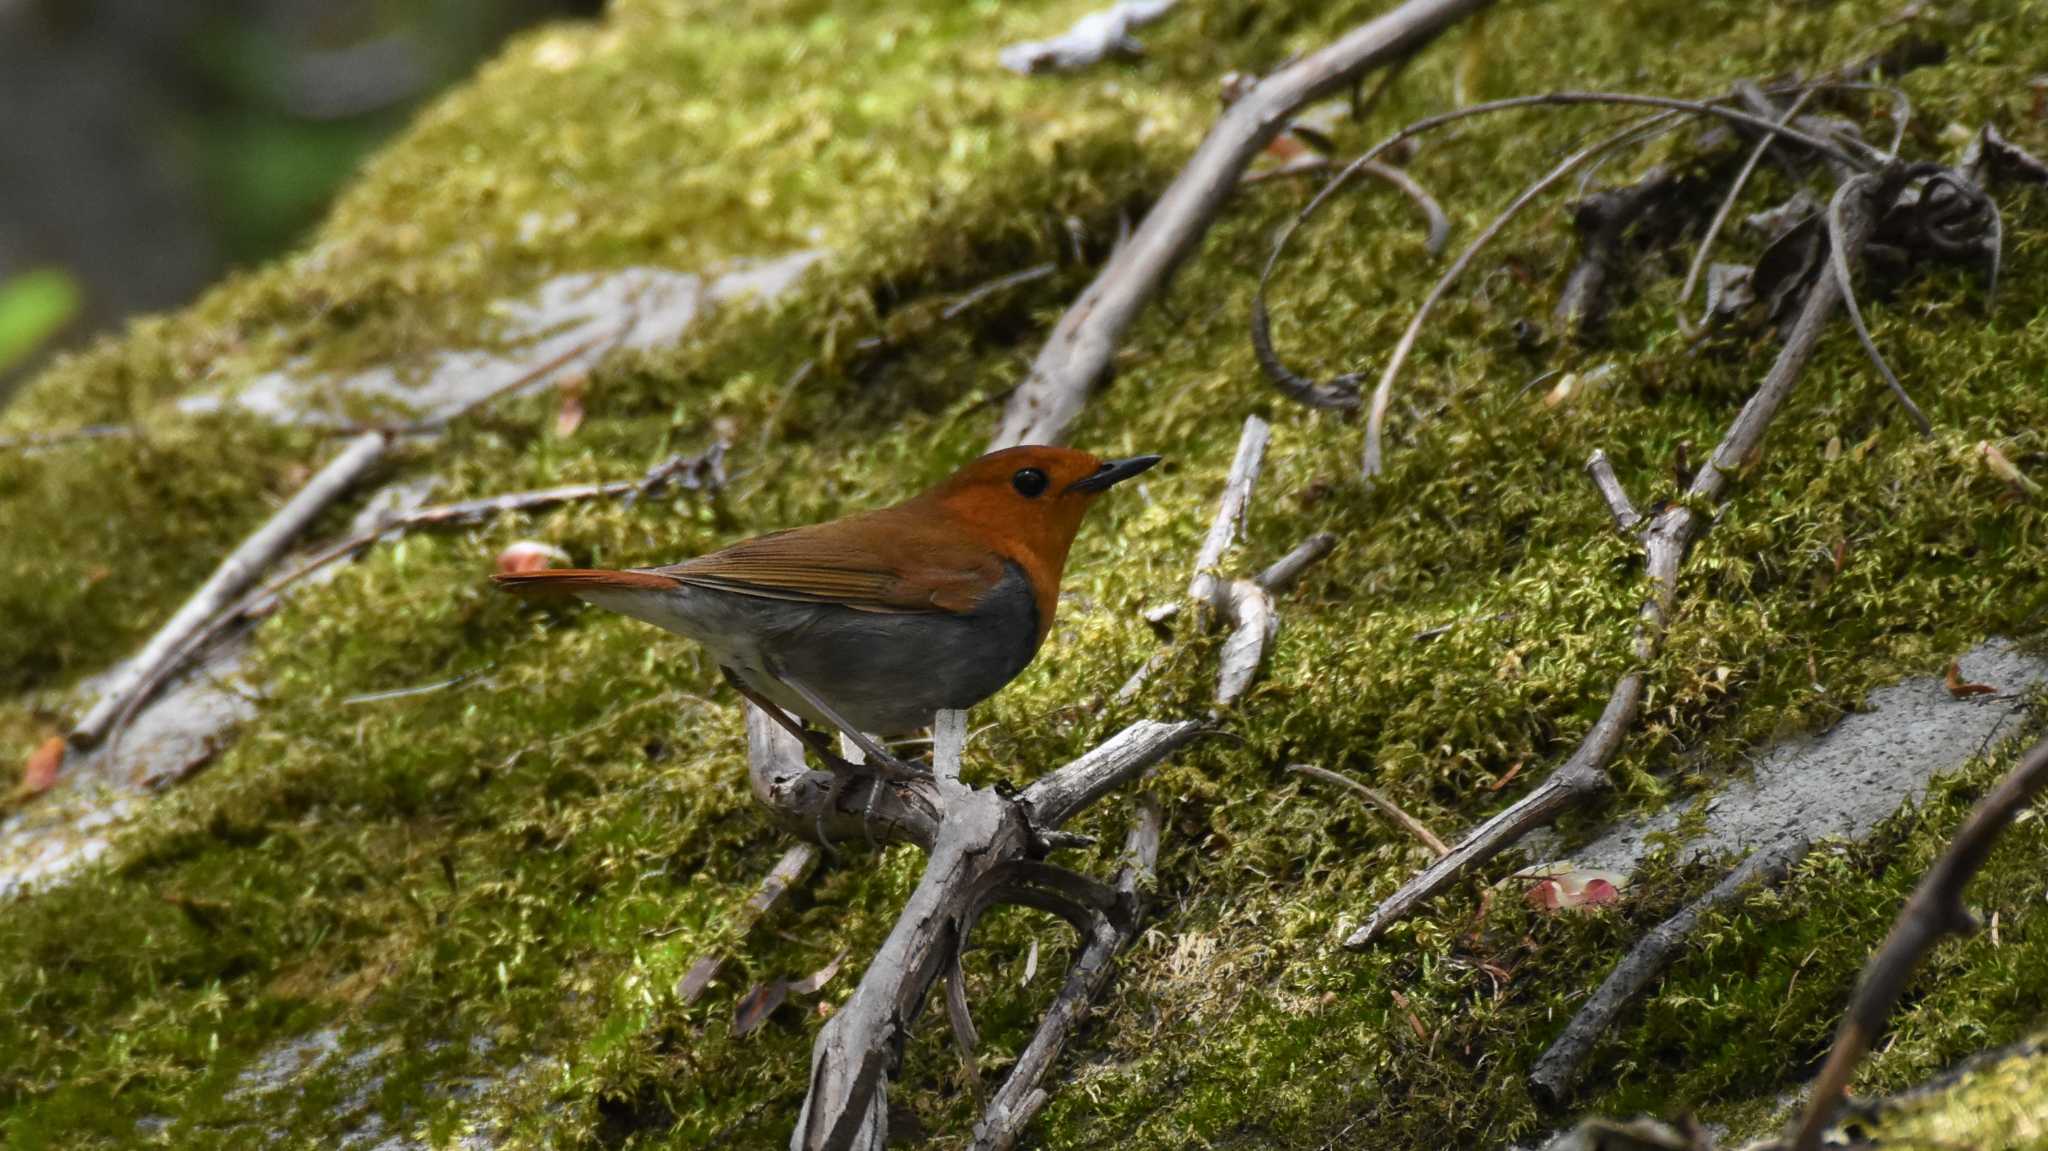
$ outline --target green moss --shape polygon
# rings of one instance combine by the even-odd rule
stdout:
[[[329,1145],[366,1107],[440,1141],[487,1122],[533,1145],[773,1145],[801,1099],[815,1003],[734,1040],[729,1011],[747,984],[855,958],[822,999],[842,998],[917,874],[912,851],[830,868],[740,944],[719,991],[686,1009],[671,988],[786,842],[747,797],[734,701],[698,651],[617,616],[524,607],[481,586],[491,555],[514,538],[549,539],[589,564],[655,562],[913,491],[979,450],[990,409],[1089,270],[1069,256],[1072,215],[1090,260],[1170,176],[1213,111],[1215,75],[1268,66],[1363,16],[1361,4],[1303,17],[1248,3],[1197,4],[1147,32],[1148,60],[1071,79],[1017,80],[992,67],[1000,43],[1053,31],[1090,6],[621,3],[604,24],[535,32],[365,173],[308,252],[52,369],[7,419],[22,428],[133,420],[141,439],[0,458],[0,527],[14,548],[0,686],[21,693],[101,667],[150,629],[316,451],[312,437],[168,415],[167,398],[305,358],[340,368],[489,340],[490,304],[558,272],[649,262],[685,268],[820,244],[836,256],[777,308],[723,314],[680,348],[600,369],[573,439],[549,435],[546,400],[506,403],[393,465],[397,475],[440,474],[449,498],[625,474],[729,432],[736,482],[722,497],[579,506],[381,546],[331,584],[300,593],[256,634],[263,712],[209,771],[155,804],[110,865],[0,911],[0,1135],[13,1147],[125,1145],[152,1115],[167,1146],[233,1145],[261,1126],[295,1146]],[[1272,231],[1311,190],[1272,184],[1237,199],[1163,305],[1148,313],[1074,438],[1104,452],[1164,450],[1170,462],[1103,506],[1077,548],[1053,646],[978,717],[972,774],[1027,780],[1130,719],[1203,707],[1214,645],[1188,641],[1138,701],[1104,703],[1157,642],[1133,609],[1177,595],[1247,412],[1277,423],[1244,568],[1325,529],[1343,542],[1281,605],[1283,631],[1262,684],[1153,783],[1172,811],[1157,914],[1039,1127],[1048,1147],[1479,1145],[1545,1130],[1520,1077],[1616,955],[1715,877],[1654,864],[1618,912],[1550,919],[1466,884],[1362,956],[1334,941],[1420,862],[1413,845],[1283,768],[1305,761],[1360,774],[1445,832],[1499,809],[1568,753],[1625,667],[1640,572],[1578,471],[1604,447],[1640,502],[1669,497],[1673,446],[1712,443],[1771,358],[1765,340],[1686,348],[1668,331],[1675,253],[1625,287],[1605,344],[1543,359],[1504,334],[1516,318],[1543,318],[1570,256],[1560,208],[1533,215],[1499,253],[1523,271],[1456,294],[1420,347],[1391,425],[1391,471],[1370,491],[1356,481],[1357,422],[1280,405],[1259,381],[1244,334],[1250,288]],[[1755,468],[1696,552],[1610,816],[1720,779],[1744,748],[1828,720],[1895,676],[1930,671],[1984,635],[2043,633],[2048,508],[2008,497],[1972,452],[1986,438],[2038,475],[2048,466],[2046,199],[2001,191],[2010,246],[1996,310],[1961,273],[1926,276],[1867,306],[1879,338],[1940,429],[1915,438],[1843,334],[1830,337]],[[1926,863],[2006,760],[1971,766],[1865,844],[1817,854],[1784,890],[1723,918],[1601,1051],[1587,1106],[1608,1111],[1694,1109],[1744,1122],[1812,1065],[1863,958]],[[1881,45],[1888,8],[1643,4],[1589,25],[1551,7],[1510,8],[1488,22],[1475,97],[1569,85],[1714,90],[1733,79],[1842,61]],[[2037,895],[2043,820],[2019,825],[1973,892],[2002,933],[1940,950],[1859,1087],[1883,1091],[2040,1026],[2048,935]],[[1292,361],[1323,371],[1376,365],[1432,276],[1408,205],[1373,189],[1338,200],[1301,238],[1275,292],[1275,334]],[[2031,4],[2005,3],[1941,34],[1951,59],[1906,78],[1922,123],[1997,121],[2035,148],[2048,140],[2024,118]],[[1064,929],[1020,911],[985,924],[967,968],[992,1074],[1022,1045],[1070,947]],[[1476,125],[1413,160],[1467,235],[1590,116]],[[966,1130],[973,1107],[940,1026],[923,1027],[895,1098],[937,1132]],[[1455,51],[1423,56],[1351,146],[1448,100]],[[331,1028],[340,1050],[266,1096],[241,1081],[287,1040]],[[1050,258],[1060,274],[943,323],[938,308],[975,283]],[[1550,365],[1614,371],[1554,409],[1520,388]],[[467,675],[451,689],[365,704],[351,696]],[[25,744],[40,730],[24,694],[0,732]],[[473,1102],[449,1085],[509,1074],[511,1086]],[[1125,813],[1109,804],[1085,824],[1113,844]]]

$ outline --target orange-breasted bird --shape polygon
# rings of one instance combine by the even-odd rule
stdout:
[[[697,558],[662,567],[621,570],[543,570],[494,575],[496,582],[518,592],[567,593],[695,640],[708,650],[737,689],[830,760],[831,752],[787,713],[845,733],[879,766],[909,770],[868,737],[897,735],[930,725],[940,709],[966,709],[994,694],[1032,662],[1052,624],[1065,561],[1086,511],[1102,491],[1157,464],[1158,455],[1108,460],[1065,447],[1025,446],[984,454],[933,488],[894,506],[754,538]]]

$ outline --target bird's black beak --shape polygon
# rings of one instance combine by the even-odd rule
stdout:
[[[1066,491],[1096,493],[1143,472],[1160,462],[1161,457],[1157,455],[1145,455],[1125,459],[1104,461],[1096,471],[1068,485]]]

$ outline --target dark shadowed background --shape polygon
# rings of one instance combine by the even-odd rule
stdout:
[[[225,272],[289,249],[370,149],[400,126],[421,100],[462,78],[509,34],[541,20],[594,15],[603,0],[0,0],[0,403],[37,362],[139,313],[178,307]]]

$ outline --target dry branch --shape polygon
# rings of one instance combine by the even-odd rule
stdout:
[[[89,748],[105,737],[120,717],[133,711],[166,677],[165,669],[184,652],[190,639],[281,556],[297,534],[382,459],[391,440],[381,431],[356,436],[284,505],[222,561],[205,582],[151,638],[140,652],[117,670],[95,704],[68,735],[73,747]]]
[[[1707,913],[1736,902],[1756,885],[1778,886],[1808,850],[1807,840],[1798,839],[1755,852],[1705,894],[1650,931],[1614,968],[1570,1023],[1537,1062],[1529,1077],[1531,1093],[1544,1107],[1561,1103],[1573,1085],[1586,1057],[1627,1006],[1678,957]]]
[[[716,443],[699,455],[674,457],[646,473],[640,480],[578,485],[507,494],[416,509],[319,550],[296,566],[208,616],[154,661],[148,675],[135,686],[107,729],[115,741],[144,703],[211,643],[240,622],[268,612],[282,592],[311,575],[374,544],[388,534],[414,527],[476,522],[507,512],[533,510],[579,500],[623,495],[633,499],[673,483],[689,489],[722,487],[724,443]]]
[[[1346,940],[1346,947],[1366,947],[1389,926],[1535,829],[1608,788],[1607,767],[1632,726],[1642,701],[1645,674],[1642,669],[1658,652],[1675,603],[1678,569],[1692,542],[1709,523],[1707,510],[1718,505],[1732,476],[1760,449],[1768,425],[1799,380],[1841,298],[1837,279],[1821,274],[1810,289],[1793,328],[1769,372],[1690,483],[1684,497],[1655,516],[1641,532],[1649,590],[1639,614],[1633,654],[1637,667],[1620,678],[1601,716],[1566,763],[1533,792],[1480,825],[1445,856],[1403,885],[1377,907],[1365,924]],[[1875,212],[1870,201],[1878,183],[1873,177],[1859,176],[1850,179],[1840,237],[1852,256],[1860,252],[1874,226]],[[1598,481],[1601,469],[1588,462]]]
[[[1002,1084],[984,1106],[984,1118],[974,1129],[971,1151],[1010,1151],[1048,1097],[1042,1084],[1089,1007],[1104,991],[1114,970],[1113,958],[1135,939],[1142,914],[1143,887],[1154,877],[1164,817],[1158,801],[1147,795],[1139,800],[1137,815],[1124,843],[1123,854],[1127,862],[1119,873],[1114,886],[1124,905],[1116,917],[1098,914],[1058,996]]]
[[[799,843],[786,850],[734,917],[736,934],[743,934],[778,902],[784,894],[804,880],[818,859],[818,848],[808,843]],[[723,955],[713,952],[699,956],[677,984],[677,996],[685,1006],[696,1003],[719,973],[724,961]]]
[[[1488,6],[1491,0],[1409,0],[1328,46],[1264,78],[1225,110],[1184,168],[1096,278],[1066,311],[1034,361],[1028,376],[1012,394],[992,440],[992,447],[1059,440],[1108,370],[1122,336],[1147,303],[1160,292],[1174,269],[1195,249],[1208,226],[1237,187],[1245,168],[1305,104],[1347,88],[1368,72],[1410,56],[1459,20]]]
[[[1910,975],[1927,953],[1947,935],[1972,935],[1978,926],[1963,900],[1963,890],[1982,867],[1999,836],[2019,812],[2048,786],[2048,739],[2036,744],[1972,812],[1940,858],[1931,866],[1906,903],[1887,938],[1866,965],[1828,1057],[1813,1085],[1807,1109],[1790,1143],[1794,1151],[1814,1151],[1842,1101],[1855,1068],[1881,1032]]]

